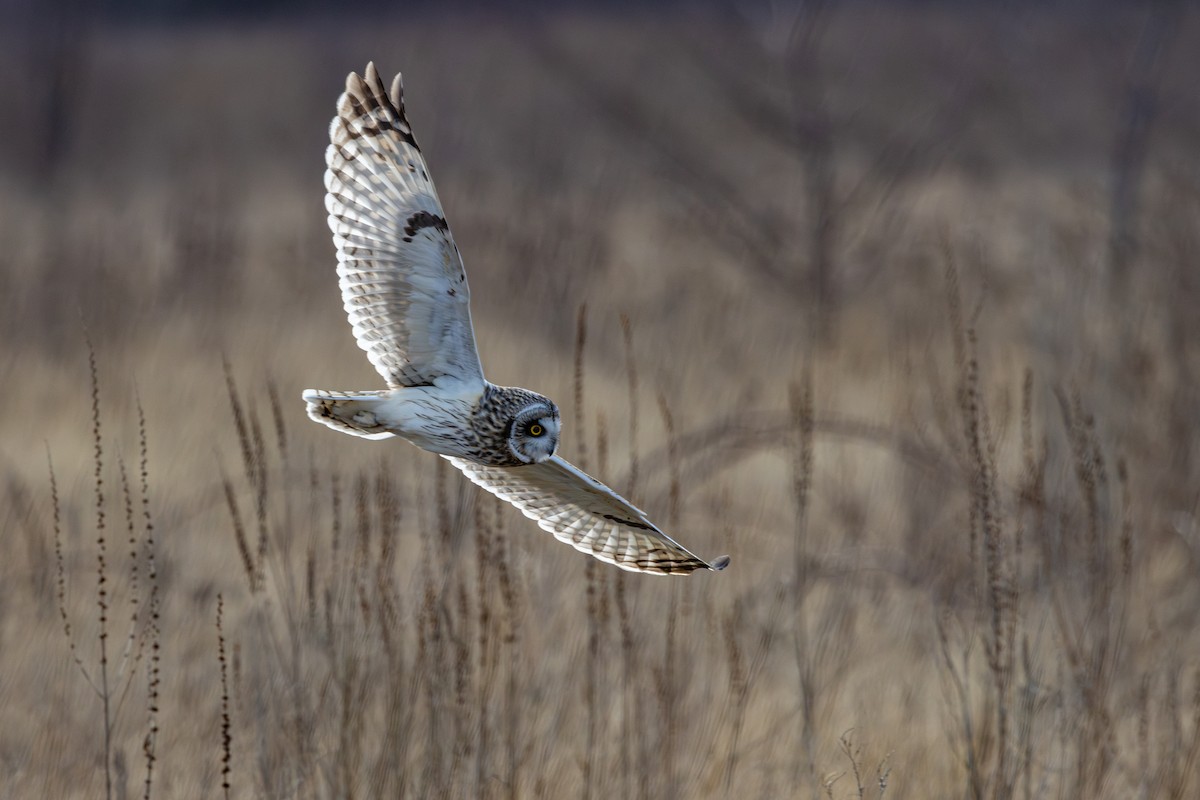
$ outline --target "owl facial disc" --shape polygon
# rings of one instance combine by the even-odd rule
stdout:
[[[508,441],[509,448],[513,455],[524,464],[537,463],[553,457],[557,447],[560,431],[560,420],[558,410],[552,404],[538,402],[525,407],[515,416]]]

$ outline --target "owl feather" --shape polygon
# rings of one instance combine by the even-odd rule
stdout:
[[[360,76],[351,72],[333,118],[326,156],[326,208],[336,250],[343,304],[356,341],[389,389],[343,392],[310,389],[303,392],[310,418],[338,431],[369,439],[399,437],[447,458],[473,482],[517,507],[540,527],[579,550],[626,570],[668,576],[726,567],[728,556],[705,562],[665,534],[639,508],[556,455],[561,419],[553,401],[529,390],[492,385],[484,377],[475,342],[466,273],[422,153],[408,121],[400,75],[386,89],[373,63]]]

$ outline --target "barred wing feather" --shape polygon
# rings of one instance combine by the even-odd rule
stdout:
[[[661,531],[638,509],[607,487],[556,456],[541,462],[517,467],[492,467],[453,457],[446,457],[473,482],[518,508],[542,528],[579,550],[629,571],[657,574],[686,574],[702,569],[721,570],[730,562],[726,555],[708,563],[684,548]]]
[[[358,343],[391,388],[433,384],[443,378],[484,385],[472,327],[466,275],[425,162],[406,117],[401,77],[397,75],[389,92],[385,88],[373,64],[369,64],[362,78],[351,72],[330,131],[331,143],[326,152],[326,205],[338,257],[338,274],[345,308]]]

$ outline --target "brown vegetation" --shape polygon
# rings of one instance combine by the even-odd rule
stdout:
[[[828,3],[794,18],[576,14],[508,23],[479,14],[348,27],[317,20],[238,28],[73,27],[49,77],[37,73],[39,38],[4,30],[0,84],[0,119],[0,386],[0,797],[313,798],[438,797],[1187,798],[1200,791],[1200,435],[1200,236],[1200,49],[1195,18],[1164,11],[1093,10],[1085,25],[1065,11]],[[624,574],[571,551],[416,448],[343,438],[305,421],[299,391],[310,384],[370,388],[379,381],[353,344],[337,298],[320,185],[325,131],[344,74],[368,61],[405,71],[410,110],[469,269],[481,355],[492,380],[544,390],[565,408],[564,453],[630,496],[699,553],[734,557],[725,573],[667,580]],[[48,112],[28,96],[48,83],[70,113]]]

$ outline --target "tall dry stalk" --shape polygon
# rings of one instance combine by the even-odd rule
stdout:
[[[1021,529],[1008,520],[1001,501],[997,461],[997,444],[983,390],[975,327],[963,315],[959,272],[952,248],[945,246],[947,301],[958,381],[956,393],[963,467],[966,471],[969,500],[969,541],[972,593],[985,619],[982,636],[985,664],[990,681],[988,707],[993,717],[976,726],[971,716],[970,677],[970,644],[965,644],[960,664],[951,659],[945,625],[938,623],[945,661],[961,709],[971,791],[977,798],[988,792],[994,798],[1012,798],[1021,769],[1014,765],[1013,713],[1017,706],[1014,694],[1017,667],[1016,646],[1020,615],[1017,575]],[[987,753],[994,753],[994,762],[984,763],[985,752],[979,752],[980,742],[986,742]]]
[[[624,668],[623,685],[625,690],[630,738],[631,758],[637,764],[627,764],[627,769],[636,769],[637,783],[636,796],[643,798],[651,796],[652,787],[651,750],[646,743],[646,710],[650,702],[641,690],[642,682],[636,679],[639,665],[638,643],[634,631],[630,608],[633,581],[624,573],[615,576],[615,592]],[[621,313],[620,320],[624,345],[628,407],[629,476],[627,490],[630,497],[637,497],[640,478],[639,405],[637,362],[635,352],[632,322],[627,314]]]
[[[583,755],[581,759],[583,798],[588,799],[597,795],[605,778],[604,767],[606,756],[600,745],[602,741],[600,695],[604,671],[603,642],[607,602],[607,578],[599,562],[590,558],[585,566],[587,630],[585,673],[583,685],[584,703],[586,711],[586,729]],[[578,447],[578,465],[586,472],[589,467],[585,427],[585,352],[587,340],[587,305],[582,303],[578,309],[573,364],[573,417]]]
[[[97,570],[97,599],[99,630],[99,652],[100,680],[98,688],[103,708],[105,790],[106,800],[111,800],[112,790],[111,761],[112,743],[112,722],[108,673],[107,642],[108,589],[107,585],[105,500],[103,484],[103,451],[101,429],[99,386],[95,352],[89,338],[87,342],[91,397],[96,522]]]
[[[88,359],[92,470],[92,498],[94,509],[98,657],[94,669],[89,669],[75,640],[75,629],[70,620],[60,492],[53,462],[47,449],[59,614],[70,655],[81,676],[100,701],[105,797],[110,799],[115,791],[124,797],[128,771],[123,752],[117,750],[116,741],[125,699],[129,696],[148,643],[151,652],[147,678],[148,728],[143,746],[146,757],[145,799],[149,799],[153,788],[154,744],[157,734],[158,672],[160,661],[159,602],[158,573],[154,555],[154,528],[149,506],[148,465],[145,419],[139,401],[137,409],[140,497],[135,498],[135,490],[123,458],[115,458],[116,486],[125,524],[129,582],[123,587],[111,577],[114,569],[120,567],[121,558],[110,555],[110,530],[106,470],[114,468],[106,464],[97,358],[90,337],[85,335]],[[129,628],[118,650],[109,641],[113,614],[123,594],[129,609]],[[140,561],[146,559],[144,582]]]
[[[218,592],[217,600],[216,623],[221,691],[220,715],[221,729],[221,786],[226,800],[230,797],[232,765],[233,761],[232,752],[233,743],[229,696],[228,668],[223,621],[224,609],[224,597]]]
[[[796,760],[792,777],[793,785],[798,788],[802,782],[801,770],[815,776],[816,747],[817,657],[809,632],[803,600],[811,588],[809,544],[808,540],[810,495],[813,479],[813,447],[814,415],[811,367],[806,364],[801,385],[792,385],[789,397],[793,431],[792,483],[795,527],[793,539],[792,612],[793,653],[797,671],[797,708],[798,739],[804,758]]]
[[[662,735],[660,754],[665,797],[674,797],[679,788],[676,772],[677,742],[679,735],[681,697],[685,688],[686,676],[679,668],[678,626],[680,612],[680,596],[687,586],[678,582],[670,584],[663,639],[662,665],[655,670],[656,692],[660,712]],[[669,485],[667,522],[670,530],[679,530],[681,517],[681,456],[675,423],[665,394],[659,390],[656,398],[667,438]]]
[[[147,667],[147,685],[146,696],[147,730],[143,743],[143,753],[146,763],[146,773],[143,788],[143,800],[150,800],[152,794],[154,765],[157,759],[159,696],[161,684],[161,598],[159,587],[154,523],[150,507],[148,441],[145,415],[140,398],[136,400],[139,454],[139,480],[141,501],[142,523],[145,532],[144,545],[148,596],[146,620],[150,650],[150,655]]]

